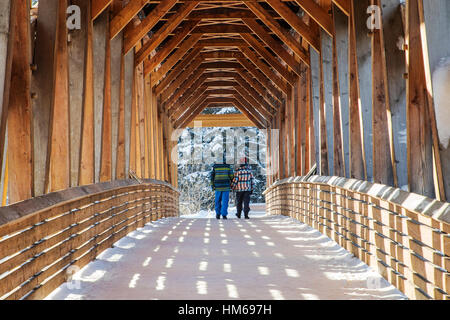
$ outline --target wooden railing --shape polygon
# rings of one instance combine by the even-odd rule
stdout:
[[[287,179],[277,182],[265,191],[267,210],[271,215],[287,215],[309,225],[334,240],[365,263],[375,268],[386,279],[411,299],[450,299],[450,285],[450,204],[434,200],[387,186],[343,178],[314,176],[308,179],[300,177]]]
[[[32,199],[7,207],[0,208],[0,299],[42,299],[67,280],[69,267],[74,266],[81,268],[94,259],[99,254],[132,231],[151,221],[166,217],[178,216],[178,191],[166,183],[153,180],[145,180],[140,183],[130,180],[123,180],[75,188]]]

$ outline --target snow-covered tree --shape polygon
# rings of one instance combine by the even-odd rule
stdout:
[[[252,203],[260,203],[264,202],[263,192],[266,187],[265,167],[266,155],[266,138],[263,132],[255,128],[189,128],[184,131],[179,140],[178,149],[179,154],[178,165],[179,186],[181,193],[180,201],[182,214],[193,214],[203,209],[210,210],[214,208],[214,194],[211,187],[209,175],[214,163],[219,162],[225,157],[227,163],[231,164],[234,170],[239,167],[239,160],[244,156],[248,157],[251,168],[255,177],[255,188],[252,198]],[[234,113],[233,108],[221,108],[220,113]],[[234,197],[231,197],[231,203],[234,203]]]

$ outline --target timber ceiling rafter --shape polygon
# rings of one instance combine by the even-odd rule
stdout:
[[[301,64],[310,67],[309,48],[320,51],[320,28],[333,37],[333,24],[328,6],[332,1],[346,14],[349,10],[349,0],[298,0],[294,1],[278,0],[221,0],[150,0],[92,0],[92,15],[94,19],[109,6],[115,8],[110,25],[110,39],[123,32],[125,54],[134,49],[135,65],[143,68],[144,75],[149,77],[152,90],[162,104],[162,109],[176,125],[184,125],[196,114],[214,102],[210,99],[235,99],[233,105],[261,125],[269,123],[275,112],[281,108],[302,74]],[[118,10],[118,3],[122,3]]]

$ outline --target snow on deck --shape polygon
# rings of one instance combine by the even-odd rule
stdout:
[[[248,220],[231,219],[226,221],[205,218],[213,212],[203,212],[196,218],[171,218],[148,224],[143,228],[135,231],[117,242],[114,247],[105,251],[94,261],[75,274],[70,284],[63,284],[46,299],[214,299],[299,299],[406,299],[404,295],[372,269],[346,251],[335,242],[312,228],[293,219],[281,216],[265,216],[263,212],[253,212],[254,219]]]

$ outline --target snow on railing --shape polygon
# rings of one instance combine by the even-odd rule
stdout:
[[[409,297],[415,299],[450,299],[450,285],[450,203],[446,203],[388,186],[358,180],[335,177],[313,176],[307,179],[303,177],[293,177],[276,182],[265,191],[268,214],[290,216],[313,227],[334,240],[367,264],[377,269],[381,275]]]
[[[9,206],[0,208],[0,299],[42,299],[71,277],[72,268],[81,268],[124,236],[149,222],[166,217],[179,216],[178,206],[179,192],[169,184],[154,180],[144,180],[140,183],[133,180],[122,180],[74,188],[46,195]]]

